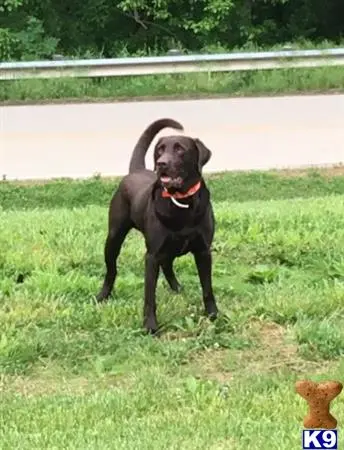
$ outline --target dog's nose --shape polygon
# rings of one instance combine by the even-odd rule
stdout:
[[[167,162],[163,161],[159,161],[159,159],[156,164],[157,168],[161,170],[163,170],[167,168]]]
[[[156,163],[158,168],[162,169],[166,169],[171,163],[171,156],[169,153],[165,152],[162,153],[157,159]]]

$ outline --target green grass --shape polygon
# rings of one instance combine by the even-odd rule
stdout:
[[[80,182],[62,181],[39,185],[0,183],[0,194],[3,207],[0,211],[0,392],[0,427],[1,449],[195,449],[301,449],[300,431],[307,408],[306,402],[294,392],[294,382],[300,378],[344,380],[344,176],[311,172],[282,177],[272,174],[227,174],[210,178],[217,224],[214,246],[214,287],[221,314],[212,324],[202,316],[201,293],[192,257],[188,255],[176,261],[176,272],[185,289],[181,295],[172,294],[161,276],[158,288],[158,319],[164,330],[160,338],[147,337],[142,329],[143,261],[144,245],[142,237],[135,231],[128,236],[119,259],[119,273],[113,299],[103,306],[95,305],[94,296],[100,287],[104,270],[103,251],[107,220],[107,208],[113,186],[103,179]],[[344,420],[344,398],[342,394],[333,402],[332,411],[341,425]]]
[[[320,67],[322,68],[270,70],[224,73],[206,73],[127,77],[103,78],[92,79],[88,78],[80,79],[42,79],[7,81],[0,81],[0,102],[5,103],[50,101],[57,100],[114,100],[133,99],[158,97],[199,97],[223,95],[236,96],[250,95],[316,92],[343,91],[344,83],[344,70],[340,67]]]
[[[243,202],[249,200],[266,200],[302,197],[312,197],[321,195],[340,194],[344,193],[344,176],[335,176],[344,174],[344,166],[339,166],[324,170],[311,169],[298,171],[274,171],[262,172],[258,171],[246,172],[230,172],[219,174],[213,174],[205,176],[214,201]],[[28,182],[0,182],[0,209],[30,209],[34,208],[53,209],[63,207],[70,208],[91,205],[107,206],[114,191],[118,185],[119,178],[103,178],[96,176],[85,180],[62,179],[40,183]]]

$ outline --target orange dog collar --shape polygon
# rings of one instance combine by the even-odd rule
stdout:
[[[167,198],[183,199],[189,197],[193,195],[199,190],[201,186],[201,182],[199,181],[194,185],[185,193],[177,192],[173,194],[170,194],[167,190],[163,190],[162,195],[162,197]]]

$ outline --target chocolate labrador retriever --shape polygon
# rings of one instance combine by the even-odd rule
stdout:
[[[191,252],[194,256],[202,288],[205,311],[211,319],[215,319],[218,312],[212,286],[212,262],[210,249],[214,234],[214,217],[210,199],[210,194],[202,177],[202,168],[210,159],[211,151],[198,139],[182,136],[161,137],[156,144],[154,152],[154,172],[145,168],[145,155],[156,134],[165,127],[183,130],[183,126],[174,120],[166,118],[155,121],[143,132],[134,149],[130,163],[129,172],[121,181],[111,201],[109,211],[108,234],[105,245],[106,273],[102,289],[97,296],[97,301],[104,301],[111,293],[117,273],[117,258],[126,235],[133,227],[143,233],[146,243],[144,302],[144,325],[149,333],[155,333],[158,328],[156,313],[156,288],[160,266],[171,289],[178,292],[180,287],[173,270],[173,262],[176,257]]]

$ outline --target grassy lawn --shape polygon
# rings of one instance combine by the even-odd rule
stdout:
[[[159,98],[178,98],[226,96],[289,94],[303,93],[342,92],[344,88],[344,72],[342,67],[319,67],[317,68],[308,68],[285,69],[239,72],[179,74],[169,75],[157,75],[103,78],[81,78],[40,79],[9,81],[0,81],[0,103],[27,103],[76,100],[84,101],[99,100],[132,100]]]
[[[106,305],[96,306],[94,297],[101,285],[104,270],[103,249],[107,223],[107,209],[111,194],[117,182],[98,179],[74,182],[66,180],[37,184],[1,182],[0,187],[0,418],[1,449],[124,449],[184,449],[279,450],[301,448],[300,432],[307,407],[306,402],[294,392],[294,382],[299,378],[344,380],[344,174],[341,168],[327,172],[226,174],[208,177],[217,221],[217,230],[214,245],[214,287],[221,315],[214,324],[204,319],[200,287],[192,257],[188,255],[176,261],[176,274],[185,288],[181,295],[172,294],[161,276],[158,288],[158,319],[164,330],[160,339],[146,336],[142,329],[144,242],[136,231],[128,236],[119,259],[119,273],[113,298]],[[333,401],[332,410],[340,425],[344,423],[344,394]]]

